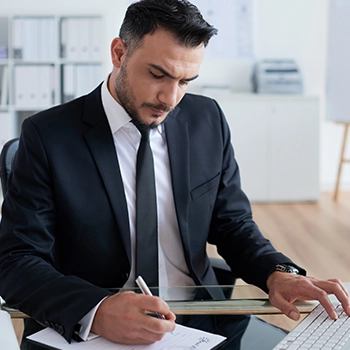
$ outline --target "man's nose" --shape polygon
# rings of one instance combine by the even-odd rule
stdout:
[[[161,90],[158,94],[158,98],[159,102],[167,106],[172,107],[172,108],[176,106],[178,102],[178,88],[177,84],[168,84],[164,86],[163,86]]]

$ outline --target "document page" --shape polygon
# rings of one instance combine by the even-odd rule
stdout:
[[[32,341],[48,346],[50,348],[64,350],[118,350],[162,350],[166,349],[191,350],[208,350],[215,347],[226,339],[225,337],[192,328],[177,325],[174,331],[165,335],[162,340],[150,345],[126,345],[114,343],[100,337],[84,342],[75,342],[73,339],[70,345],[64,338],[51,328],[47,328],[28,337]]]

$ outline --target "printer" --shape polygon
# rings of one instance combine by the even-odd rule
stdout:
[[[290,59],[266,59],[258,62],[254,65],[253,73],[252,77],[253,89],[254,92],[264,94],[303,94],[303,88],[302,77],[298,66],[294,60]]]

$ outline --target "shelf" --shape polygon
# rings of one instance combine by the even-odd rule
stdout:
[[[96,15],[76,16],[55,16],[51,15],[31,16],[17,14],[9,17],[0,17],[0,126],[2,140],[17,137],[23,119],[36,112],[80,96],[89,92],[99,84],[104,78],[101,48],[102,26],[102,18]],[[2,118],[2,114],[6,114],[6,118],[11,119],[16,124],[16,128],[9,128]],[[67,74],[66,71],[70,71],[72,75]],[[76,55],[71,53],[76,51]]]

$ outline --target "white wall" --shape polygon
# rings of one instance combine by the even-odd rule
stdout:
[[[254,24],[256,59],[267,58],[295,58],[298,62],[303,74],[306,94],[320,96],[322,113],[321,117],[320,174],[321,188],[333,190],[334,187],[342,137],[342,126],[324,120],[324,100],[326,81],[327,40],[329,0],[255,0]],[[110,70],[109,49],[109,44],[112,38],[117,35],[126,8],[131,0],[62,0],[58,1],[42,0],[11,0],[0,0],[1,16],[17,14],[54,14],[58,15],[71,14],[101,14],[105,19],[105,36],[101,39],[105,45],[105,62],[106,74]],[[203,64],[198,84],[230,84],[235,90],[250,91],[250,84],[252,61],[222,60],[207,60]],[[342,188],[350,188],[350,169],[345,166],[342,183]],[[198,4],[201,0],[196,0]]]

